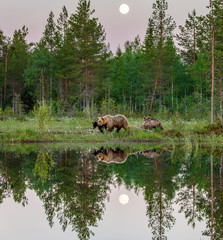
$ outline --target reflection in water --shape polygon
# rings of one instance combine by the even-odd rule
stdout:
[[[51,175],[50,176],[50,172],[54,166],[54,161],[52,155],[52,154],[43,151],[38,153],[37,158],[35,164],[35,168],[33,170],[34,176],[38,176],[40,181],[43,183],[47,181]]]
[[[175,146],[167,150],[153,148],[141,151],[133,151],[129,149],[114,148],[94,150],[73,150],[62,152],[56,151],[51,153],[47,151],[32,152],[25,154],[6,152],[0,152],[0,204],[7,198],[13,198],[15,202],[25,205],[29,202],[26,196],[26,189],[33,189],[43,204],[49,225],[53,226],[57,218],[64,232],[69,225],[77,233],[80,240],[89,239],[94,235],[91,227],[96,227],[103,218],[106,209],[105,205],[111,191],[111,186],[119,186],[124,185],[126,189],[143,193],[146,209],[146,214],[148,221],[148,230],[152,232],[153,239],[166,239],[177,221],[174,211],[175,203],[179,208],[179,212],[183,214],[187,220],[188,225],[196,229],[197,222],[206,222],[206,229],[201,229],[202,233],[197,237],[207,236],[213,239],[223,239],[223,163],[221,151],[213,151],[208,154],[208,150],[193,148],[187,149],[180,146]],[[121,202],[126,204],[128,198],[124,197]]]
[[[127,204],[129,201],[129,196],[126,194],[121,194],[119,197],[119,203],[123,205]]]
[[[128,154],[124,151],[118,148],[114,150],[114,149],[111,148],[107,149],[101,148],[99,151],[95,151],[94,154],[96,156],[98,156],[98,160],[102,162],[111,163],[124,163],[126,160],[128,156]]]

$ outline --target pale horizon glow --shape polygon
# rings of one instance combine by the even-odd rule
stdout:
[[[126,14],[129,12],[129,6],[127,4],[123,4],[121,5],[120,5],[119,9],[120,13],[125,15]]]

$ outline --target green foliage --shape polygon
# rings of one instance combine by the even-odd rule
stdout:
[[[106,115],[108,114],[113,115],[117,113],[117,107],[114,100],[110,98],[107,100],[104,99],[101,103],[101,105],[100,110],[102,115]]]
[[[35,120],[37,124],[37,127],[40,132],[45,132],[46,130],[50,130],[53,126],[54,119],[51,114],[51,107],[46,104],[43,102],[44,103],[39,103],[39,107],[34,107],[33,113]]]
[[[12,108],[8,106],[4,109],[4,112],[1,108],[1,115],[0,116],[1,120],[5,120],[8,119],[13,118],[14,114],[13,115]]]
[[[47,152],[42,152],[38,154],[35,164],[35,169],[34,167],[33,172],[34,176],[38,176],[39,177],[39,181],[41,181],[43,185],[47,180],[48,180],[50,175],[50,171],[53,169],[55,162],[54,162],[52,154],[51,154]]]
[[[61,117],[66,115],[67,111],[66,112],[67,108],[68,102],[67,100],[56,100],[58,101],[53,101],[52,106],[52,110],[53,114],[54,114]]]

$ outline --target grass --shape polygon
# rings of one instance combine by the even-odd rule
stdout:
[[[196,121],[197,120],[190,121],[186,121],[174,119],[166,120],[161,121],[164,128],[163,131],[158,129],[150,131],[150,130],[142,130],[143,119],[135,118],[129,118],[129,130],[127,131],[121,130],[120,133],[112,132],[106,132],[102,135],[98,129],[92,129],[92,119],[84,118],[63,118],[55,120],[52,129],[42,133],[38,131],[37,126],[34,120],[30,118],[24,121],[20,121],[12,119],[0,121],[0,142],[63,142],[61,141],[70,142],[137,142],[172,142],[181,141],[188,142],[196,140],[196,141],[203,142],[207,141],[210,142],[223,143],[222,128],[216,124],[212,127],[208,126],[208,121],[204,120]]]

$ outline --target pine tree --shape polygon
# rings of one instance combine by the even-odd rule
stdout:
[[[177,34],[178,44],[182,47],[181,52],[181,54],[183,58],[187,63],[191,64],[191,63],[195,64],[197,58],[198,46],[199,36],[200,22],[195,9],[190,13],[192,14],[188,13],[188,19],[186,19],[185,24],[184,26],[180,25],[179,28],[181,33]]]
[[[212,60],[211,59],[212,63],[212,80],[211,97],[211,124],[213,124],[214,112],[214,67],[215,69],[214,60],[214,51],[215,35],[215,24],[213,8],[213,2],[214,1],[210,0],[211,13],[211,17],[212,33],[212,48],[211,52]]]
[[[6,95],[7,75],[7,71],[8,53],[8,49],[9,41],[5,35],[4,37],[4,34],[2,30],[0,28],[0,71],[2,74],[0,76],[0,85],[3,89],[2,93],[1,94],[1,102],[0,107],[2,104],[2,97],[3,95],[4,106],[6,102]]]
[[[41,40],[35,47],[33,50],[31,55],[29,59],[28,65],[24,73],[25,79],[25,84],[26,88],[29,92],[32,97],[29,102],[33,102],[39,100],[39,102],[43,102],[48,99],[48,90],[47,92],[48,85],[47,78],[48,80],[50,76],[49,67],[52,62],[52,56],[50,52],[46,49],[45,44]]]
[[[89,114],[90,101],[92,94],[94,94],[95,83],[95,79],[97,68],[99,68],[98,63],[100,62],[100,58],[101,54],[105,48],[105,33],[103,28],[101,24],[99,23],[97,18],[93,18],[92,16],[95,11],[90,9],[90,1],[84,0],[80,0],[78,4],[76,13],[71,15],[70,20],[71,32],[73,33],[73,37],[75,44],[77,57],[78,57],[77,61],[79,66],[78,68],[80,83],[80,97],[84,95],[84,107],[86,107]]]
[[[69,69],[71,62],[69,57],[70,47],[70,43],[68,37],[68,31],[69,23],[68,12],[65,6],[63,6],[62,11],[59,16],[57,20],[56,31],[56,38],[57,54],[56,59],[57,57],[57,63],[58,69],[57,73],[58,81],[57,88],[58,86],[58,98],[64,99],[63,94],[65,91],[65,99],[67,99],[68,89],[68,75]]]
[[[157,40],[154,31],[154,22],[152,18],[149,18],[148,23],[148,25],[142,48],[142,51],[144,55],[144,62],[143,64],[144,68],[143,72],[146,79],[147,79],[145,88],[146,87],[148,90],[148,97],[150,98],[153,90],[151,87],[153,84],[154,80],[156,76],[156,72],[158,60],[157,53]]]
[[[13,35],[12,43],[10,45],[8,52],[8,77],[9,77],[11,81],[12,95],[14,101],[15,94],[20,95],[20,98],[23,94],[24,86],[24,77],[23,79],[24,70],[26,69],[28,61],[30,45],[28,44],[26,40],[26,36],[28,35],[28,30],[29,29],[24,26],[23,25],[22,29],[16,30],[15,31]]]
[[[49,93],[50,105],[52,105],[52,101],[53,85],[53,68],[55,68],[55,58],[56,42],[57,38],[56,37],[56,26],[54,20],[54,15],[52,11],[51,11],[47,20],[47,23],[44,30],[42,39],[40,40],[45,44],[46,50],[47,48],[50,53],[52,62],[50,62],[49,69],[50,76],[49,77],[49,85],[50,85],[49,89]]]
[[[152,18],[154,22],[154,33],[157,40],[158,38],[158,44],[157,42],[158,50],[158,61],[157,72],[156,76],[155,85],[152,98],[149,109],[149,114],[152,110],[153,104],[156,93],[157,87],[161,72],[162,63],[163,51],[163,47],[164,43],[168,37],[172,37],[173,33],[174,28],[175,29],[176,25],[171,16],[166,16],[166,12],[168,8],[168,3],[164,0],[156,0],[156,3],[153,4],[153,9]],[[161,92],[160,94],[160,100],[161,98]]]
[[[208,57],[211,56],[211,58],[208,58],[211,75],[211,125],[214,121],[214,112],[219,112],[215,110],[216,106],[220,106],[220,119],[222,123],[222,87],[221,85],[223,69],[222,70],[223,49],[223,45],[222,41],[223,37],[222,35],[223,27],[223,5],[221,0],[211,0],[208,7],[210,10],[206,17],[206,38],[207,36],[206,45],[206,53]]]
[[[223,76],[223,69],[222,65],[223,59],[223,1],[221,0],[216,0],[218,1],[214,1],[215,14],[216,18],[215,23],[215,64],[217,80],[218,80],[217,84],[217,88],[219,91],[219,101],[220,115],[219,117],[221,121],[221,125],[223,126],[223,110],[222,106],[223,96],[222,84]]]

